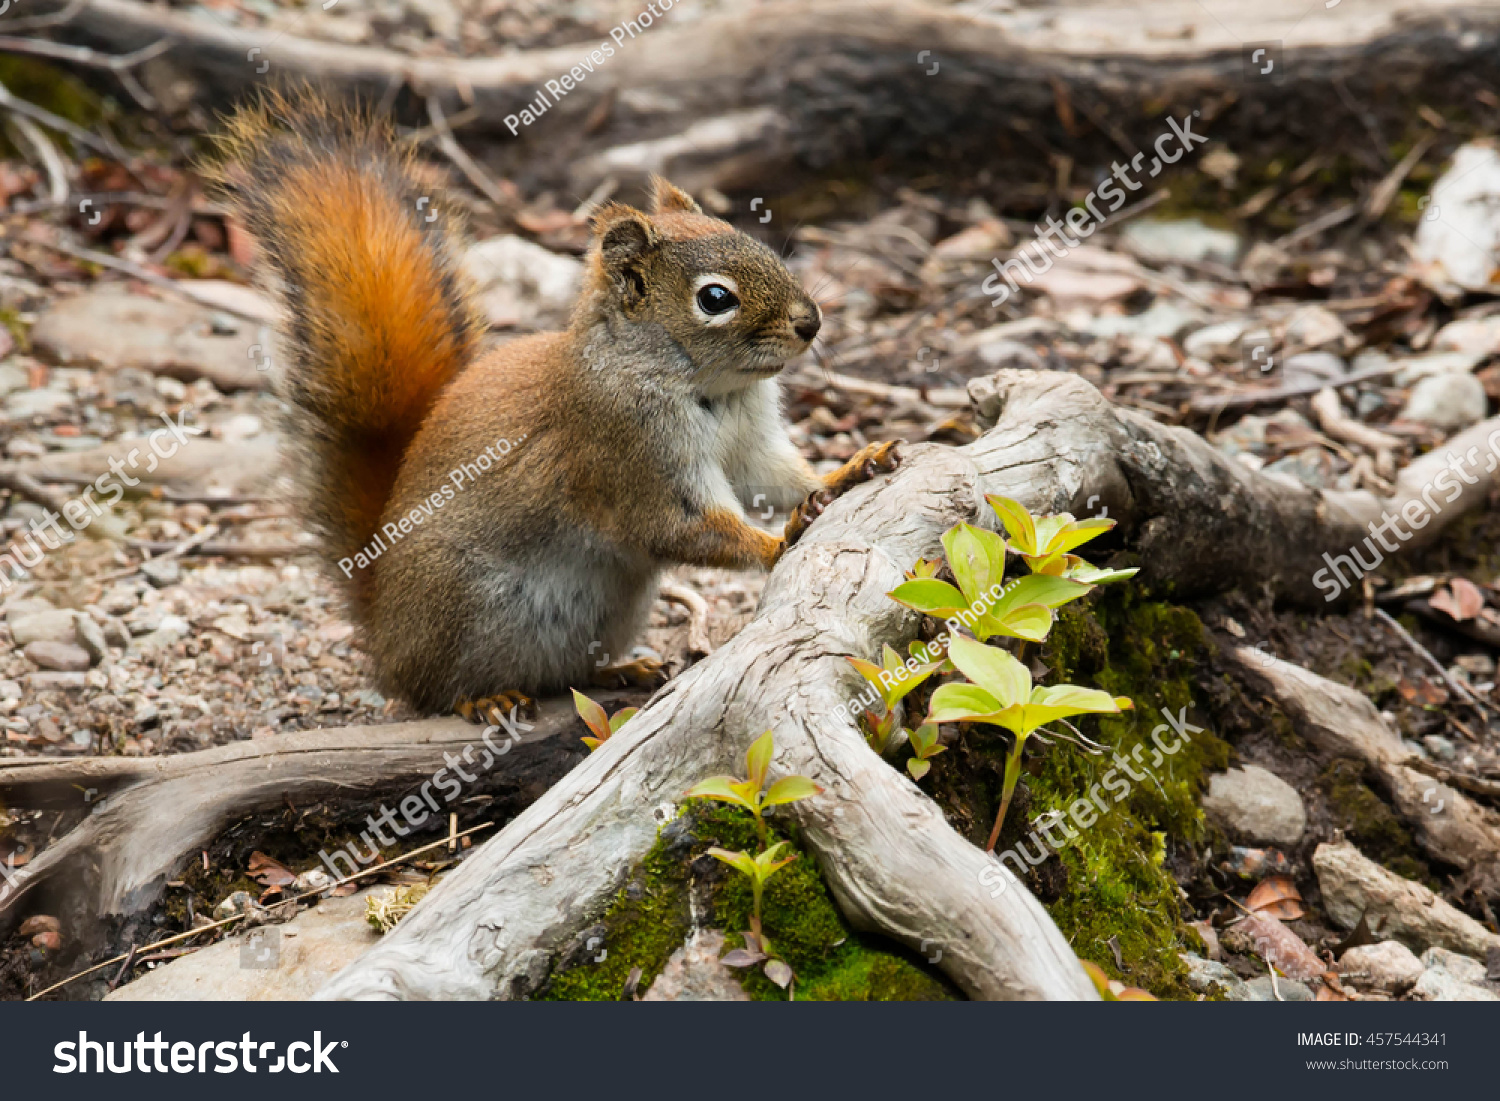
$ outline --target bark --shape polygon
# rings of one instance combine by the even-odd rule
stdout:
[[[1241,646],[1227,653],[1238,674],[1259,692],[1273,699],[1292,721],[1299,734],[1328,757],[1350,757],[1365,763],[1379,778],[1379,782],[1397,810],[1412,827],[1418,844],[1432,857],[1464,869],[1495,862],[1500,853],[1500,813],[1478,804],[1453,787],[1406,765],[1411,755],[1398,734],[1387,726],[1372,703],[1361,693],[1255,649]]]
[[[282,734],[188,754],[147,759],[91,758],[68,761],[28,759],[0,761],[0,804],[9,808],[78,811],[81,821],[18,873],[0,900],[0,936],[27,914],[41,912],[58,917],[70,932],[69,947],[85,955],[109,942],[151,939],[145,924],[168,881],[234,823],[267,810],[324,806],[358,809],[361,816],[410,792],[473,745],[469,768],[484,747],[481,728],[455,718]],[[577,738],[583,729],[565,700],[546,701],[531,731],[519,731],[515,746],[502,730],[490,740],[504,751],[502,762],[462,794],[494,793],[497,817],[528,803],[565,773],[585,750]],[[434,818],[434,826],[447,826],[445,812]]]
[[[1280,84],[1247,80],[1241,47],[1164,52],[1161,39],[1140,34],[1115,51],[1070,52],[1067,40],[1030,48],[984,17],[915,3],[825,2],[769,5],[722,11],[696,21],[668,20],[626,40],[572,91],[567,92],[530,127],[505,123],[599,45],[595,40],[492,58],[425,58],[244,28],[130,0],[92,0],[53,37],[118,53],[172,38],[176,46],[141,67],[142,81],[160,101],[182,107],[220,107],[273,79],[309,79],[378,101],[389,96],[413,124],[425,122],[422,98],[436,94],[450,113],[471,101],[480,111],[463,136],[498,141],[496,162],[504,171],[585,194],[608,175],[628,182],[654,170],[691,189],[788,188],[791,180],[855,163],[924,174],[937,159],[1047,190],[1054,180],[1054,156],[1092,167],[1149,150],[1165,119],[1200,111],[1199,126],[1246,156],[1269,150],[1355,148],[1365,161],[1382,125],[1395,141],[1420,105],[1472,114],[1475,94],[1496,84],[1500,12],[1381,4],[1379,18],[1351,22],[1359,31],[1324,43],[1305,33],[1286,43]],[[914,55],[927,50],[941,67],[933,74]],[[1302,26],[1294,13],[1265,27]]]

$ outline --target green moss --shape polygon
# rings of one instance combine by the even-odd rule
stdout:
[[[1043,683],[1076,683],[1132,698],[1136,708],[1117,718],[1084,721],[1083,732],[1110,749],[1097,756],[1061,739],[1032,753],[998,847],[1001,852],[1021,841],[1035,854],[1035,844],[1027,840],[1039,815],[1064,812],[1093,793],[1109,808],[1069,839],[1059,828],[1052,831],[1062,848],[1030,871],[1028,882],[1080,957],[1100,964],[1111,975],[1163,997],[1189,997],[1178,952],[1192,946],[1191,933],[1182,919],[1179,888],[1168,867],[1171,851],[1203,841],[1206,829],[1196,801],[1206,773],[1227,766],[1230,747],[1207,730],[1193,733],[1174,754],[1158,753],[1150,735],[1170,714],[1193,716],[1194,684],[1202,672],[1206,645],[1201,623],[1190,609],[1146,599],[1128,586],[1111,586],[1089,600],[1065,607],[1039,655],[1049,670]],[[965,725],[959,742],[934,765],[933,791],[956,826],[982,846],[998,804],[1008,737],[992,726]],[[1139,746],[1142,762],[1132,765],[1143,780],[1130,780],[1115,756],[1130,758]],[[1130,785],[1128,794],[1102,786],[1110,773]],[[1160,736],[1168,747],[1177,740],[1169,727]],[[1126,969],[1115,965],[1115,948]],[[1091,820],[1083,810],[1076,820]]]
[[[1319,777],[1318,784],[1327,796],[1334,822],[1361,851],[1393,872],[1441,891],[1442,885],[1436,882],[1426,864],[1420,857],[1412,836],[1400,818],[1368,785],[1365,765],[1349,758],[1332,761]]]
[[[705,854],[710,846],[754,852],[759,849],[752,818],[743,811],[720,804],[692,800],[677,821],[663,828],[659,840],[599,920],[610,955],[603,961],[567,961],[553,975],[541,997],[552,1000],[618,1000],[632,968],[642,968],[638,989],[645,990],[691,931],[690,890],[708,910],[698,914],[701,924],[726,930],[728,947],[740,947],[739,932],[747,929],[754,902],[748,879]],[[766,885],[762,909],[763,929],[778,954],[794,969],[796,1000],[931,1000],[961,997],[953,987],[889,942],[855,933],[843,920],[811,856],[797,848],[798,859],[778,872]],[[739,971],[741,984],[752,998],[783,1001],[788,995],[754,968]],[[796,840],[777,834],[775,840]]]
[[[0,56],[0,81],[16,98],[27,101],[86,129],[93,127],[107,115],[103,101],[80,80],[61,69],[38,59],[16,55]],[[67,143],[67,136],[54,134],[59,140]]]

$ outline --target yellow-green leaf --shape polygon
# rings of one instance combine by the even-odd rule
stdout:
[[[781,779],[775,782],[766,793],[762,806],[768,807],[807,799],[822,793],[823,789],[806,776],[792,775]]]
[[[999,703],[1000,709],[1028,701],[1031,689],[1031,675],[1028,669],[1012,655],[1000,649],[956,635],[950,643],[949,656],[957,668],[975,684],[993,696]]]
[[[764,786],[767,773],[774,751],[773,732],[769,730],[749,746],[746,755],[747,778],[753,786],[752,791],[759,791]]]
[[[960,591],[948,583],[930,578],[922,578],[902,583],[887,595],[892,599],[906,606],[938,618],[948,618],[966,607],[968,602]]]
[[[574,688],[572,692],[576,712],[600,742],[607,740],[611,733],[610,723],[603,707]]]
[[[687,791],[686,797],[715,799],[736,804],[754,810],[753,804],[743,794],[737,781],[731,776],[715,776],[700,782]]]
[[[982,688],[976,685],[963,683],[952,683],[939,686],[933,694],[926,722],[931,723],[970,721],[1000,723],[1002,715],[1008,711],[1020,712],[1018,707],[1007,708]]]
[[[609,724],[611,733],[617,732],[622,726],[640,710],[638,707],[629,707],[619,711],[609,719]]]
[[[992,507],[1006,529],[1017,550],[1024,554],[1034,554],[1038,552],[1036,526],[1028,510],[1015,500],[995,495],[986,495],[986,500]]]

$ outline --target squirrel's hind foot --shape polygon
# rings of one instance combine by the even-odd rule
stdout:
[[[535,718],[537,709],[536,700],[517,690],[507,690],[491,696],[472,699],[466,696],[459,698],[454,705],[454,712],[467,721],[479,725],[501,726],[502,717],[509,718],[518,712],[528,718]]]

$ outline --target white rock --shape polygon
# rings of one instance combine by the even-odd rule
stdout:
[[[1223,357],[1238,358],[1241,338],[1253,327],[1251,322],[1244,320],[1232,320],[1209,325],[1190,334],[1183,342],[1183,349],[1187,354],[1204,358]]]
[[[1469,956],[1440,947],[1433,947],[1426,950],[1421,957],[1421,962],[1427,969],[1440,968],[1446,971],[1461,982],[1470,983],[1478,983],[1486,980],[1486,964]]]
[[[1242,244],[1240,237],[1232,232],[1213,228],[1196,219],[1155,221],[1139,220],[1128,223],[1120,232],[1121,241],[1145,255],[1158,259],[1196,262],[1213,261],[1232,265],[1239,256]]]
[[[1217,821],[1238,840],[1293,845],[1300,839],[1306,827],[1306,815],[1301,798],[1293,787],[1268,771],[1253,764],[1212,776],[1209,792],[1202,801],[1204,812]]]
[[[1362,987],[1389,994],[1400,994],[1410,988],[1424,971],[1424,964],[1404,945],[1397,941],[1385,941],[1377,944],[1357,946],[1346,951],[1338,962],[1337,969],[1340,976]]]
[[[1414,386],[1400,415],[1402,419],[1450,430],[1462,429],[1483,420],[1488,413],[1488,398],[1482,383],[1472,374],[1448,372],[1424,377]]]
[[[1412,987],[1411,994],[1413,998],[1430,1001],[1482,1001],[1491,1000],[1500,1001],[1500,996],[1485,988],[1464,982],[1442,968],[1431,968],[1424,972]]]
[[[558,254],[520,237],[505,235],[482,241],[470,248],[464,259],[464,269],[479,289],[481,301],[492,324],[543,328],[564,322],[577,295],[581,283],[583,264],[575,258]]]
[[[1464,318],[1451,322],[1438,331],[1431,346],[1434,351],[1458,351],[1480,356],[1487,356],[1500,352],[1500,315],[1492,315],[1481,318]]]
[[[1476,352],[1457,350],[1448,350],[1410,357],[1403,357],[1398,360],[1393,379],[1397,386],[1410,386],[1421,378],[1448,373],[1470,373],[1485,357]]]
[[[1444,294],[1455,288],[1492,293],[1497,273],[1495,258],[1500,247],[1500,156],[1490,144],[1472,143],[1457,150],[1451,167],[1435,184],[1425,204],[1414,240],[1419,278]]]
[[[1335,346],[1350,350],[1358,343],[1339,318],[1329,310],[1319,305],[1307,305],[1297,309],[1287,320],[1284,336],[1286,346],[1304,350]]]
[[[11,616],[8,621],[13,641],[17,647],[23,647],[33,642],[41,641],[71,644],[76,642],[75,612],[65,609],[42,611],[20,616]]]

